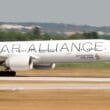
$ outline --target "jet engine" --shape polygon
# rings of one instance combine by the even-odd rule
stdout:
[[[33,62],[30,56],[12,56],[8,58],[5,63],[6,67],[10,68],[12,70],[28,70],[33,69]]]

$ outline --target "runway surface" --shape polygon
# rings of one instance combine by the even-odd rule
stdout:
[[[71,82],[71,81],[78,82],[110,82],[110,78],[98,78],[92,77],[94,78],[88,77],[0,77],[0,81],[56,81],[54,82],[58,81],[62,81],[65,82],[63,81],[68,82],[68,81]]]
[[[76,89],[81,90],[79,89],[84,90],[85,90],[88,89],[86,90],[92,89],[101,90],[105,89],[110,90],[110,78],[86,78],[82,77],[84,78],[79,77],[81,78],[75,77],[0,77],[0,81],[5,81],[5,83],[0,83],[0,90],[78,90]],[[8,83],[8,81],[13,81],[13,82],[14,83]],[[35,81],[34,83],[30,83],[30,81]],[[20,82],[21,81],[27,81],[26,83],[22,82]],[[19,82],[14,82],[14,81],[19,81]],[[83,83],[84,82],[86,83]]]
[[[0,84],[0,90],[109,90],[110,88],[110,84],[75,84],[77,83],[73,84],[75,83],[60,84],[56,83],[58,84]]]

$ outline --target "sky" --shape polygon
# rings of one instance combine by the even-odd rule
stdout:
[[[110,26],[110,0],[0,0],[0,21],[9,22],[44,22],[59,23],[63,23],[74,24],[83,25],[102,26]]]

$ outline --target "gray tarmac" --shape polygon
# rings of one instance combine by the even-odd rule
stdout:
[[[93,78],[89,77],[0,77],[0,81],[55,81],[55,82],[59,81],[63,82],[61,81],[66,82],[72,82],[70,81],[79,82],[110,82],[110,78],[103,78],[91,77]]]
[[[0,77],[0,81],[5,81],[5,83],[0,83],[0,90],[110,90],[110,78],[88,78],[84,77],[80,78],[76,77]],[[25,83],[21,82],[23,83],[19,83],[17,82],[16,84],[16,81],[29,81]],[[12,83],[8,83],[10,81],[15,81],[15,84],[14,82]],[[35,83],[30,83],[30,81],[35,81]],[[36,81],[40,81],[41,82],[36,82]],[[47,83],[44,83],[46,82],[47,80]],[[84,82],[86,83],[81,83]],[[44,80],[45,82],[43,82]],[[6,82],[7,81],[7,84]]]
[[[52,84],[47,84],[43,83],[45,84],[0,84],[0,90],[13,90],[11,91],[20,90],[110,90],[110,84],[84,84],[72,83],[62,84],[58,83],[60,84],[56,83],[57,84],[53,83],[55,84],[50,83]]]

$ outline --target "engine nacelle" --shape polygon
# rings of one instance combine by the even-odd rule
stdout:
[[[54,69],[56,65],[54,64],[56,63],[51,63],[53,64],[36,64],[32,67],[35,69],[47,69],[51,68]]]
[[[6,67],[8,67],[12,70],[28,70],[33,69],[33,63],[30,56],[12,56],[8,58],[5,63]]]

